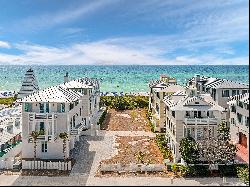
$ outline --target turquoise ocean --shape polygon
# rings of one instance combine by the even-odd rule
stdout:
[[[101,85],[101,91],[106,92],[148,92],[148,81],[155,79],[159,79],[160,74],[165,74],[177,78],[178,83],[185,84],[186,80],[197,74],[231,80],[244,83],[249,83],[249,65],[220,65],[216,66],[208,65],[198,65],[188,66],[184,65],[178,66],[173,65],[159,66],[127,65],[121,66],[116,65],[112,66],[76,65],[61,65],[55,66],[51,65],[47,66],[43,65],[26,66],[16,65],[0,65],[0,91],[4,90],[17,91],[20,89],[25,72],[31,67],[34,71],[37,78],[40,89],[43,89],[47,87],[61,83],[63,83],[65,73],[68,72],[71,80],[76,78],[87,77],[96,78],[100,79]]]

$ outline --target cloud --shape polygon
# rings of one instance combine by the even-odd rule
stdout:
[[[0,48],[11,48],[10,44],[9,43],[4,41],[0,41]]]
[[[136,49],[129,47],[116,44],[111,44],[107,42],[103,41],[98,42],[84,43],[75,44],[68,47],[51,47],[25,43],[23,44],[16,44],[15,48],[23,52],[19,55],[14,55],[0,54],[0,64],[26,64],[30,65],[33,64],[46,65],[50,64],[59,65],[63,65],[67,64],[72,65],[80,64],[87,65],[210,65],[230,65],[232,64],[247,65],[249,61],[249,57],[241,56],[243,57],[224,58],[214,55],[210,54],[202,55],[180,55],[172,58],[168,57],[164,57],[163,51],[155,49],[155,53],[150,50]]]

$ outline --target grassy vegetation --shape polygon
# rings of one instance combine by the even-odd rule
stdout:
[[[127,110],[125,109],[131,110],[137,108],[144,108],[148,107],[148,96],[101,96],[101,101],[102,105],[106,106],[110,108],[121,110]]]
[[[163,155],[164,159],[169,159],[171,163],[173,160],[173,158],[171,150],[168,148],[167,143],[165,137],[165,135],[163,134],[157,134],[156,137],[156,141],[158,146],[160,150]]]
[[[105,110],[102,114],[99,119],[99,122],[97,122],[97,125],[100,125],[100,128],[102,128],[103,123],[105,119],[107,112],[107,110]]]
[[[9,106],[17,99],[15,97],[11,97],[9,98],[0,98],[0,104],[3,104]]]

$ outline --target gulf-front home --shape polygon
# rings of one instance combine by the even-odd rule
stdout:
[[[25,159],[34,157],[33,139],[31,135],[32,131],[41,132],[37,139],[36,157],[42,159],[62,159],[64,155],[63,152],[63,141],[59,138],[59,134],[65,132],[68,134],[68,141],[66,141],[66,157],[68,157],[70,150],[74,148],[75,142],[79,140],[80,133],[85,128],[89,128],[89,125],[93,122],[91,121],[94,117],[95,113],[99,108],[99,83],[96,79],[83,78],[77,80],[69,81],[57,86],[53,86],[38,92],[32,94],[22,99],[22,140],[23,144],[22,149],[22,158]]]
[[[198,92],[203,93],[209,93],[214,100],[221,106],[228,109],[228,105],[229,97],[241,94],[248,93],[249,93],[249,85],[247,84],[241,83],[234,81],[218,78],[208,77],[204,76],[196,75],[188,81],[188,85],[192,85],[196,87]]]
[[[237,146],[237,155],[239,159],[249,163],[249,93],[245,93],[245,94],[238,95],[231,97],[228,103],[229,104],[230,114],[230,121],[229,119],[230,125],[230,131],[231,139]]]
[[[218,126],[222,121],[226,119],[226,112],[224,108],[218,105],[209,94],[201,94],[197,93],[197,88],[190,86],[184,91],[177,92],[164,98],[163,101],[165,105],[165,116],[166,136],[167,142],[173,154],[174,162],[180,161],[181,156],[179,152],[179,147],[181,139],[185,137],[190,136],[194,138],[195,140],[199,140],[208,135],[213,136],[217,136],[217,130]]]
[[[162,131],[160,132],[164,132],[165,130],[164,126],[165,122],[164,114],[163,99],[165,96],[173,93],[180,90],[181,90],[185,89],[179,85],[177,85],[177,81],[175,78],[165,75],[160,75],[160,80],[154,80],[149,82],[149,90],[150,88],[149,95],[149,111],[152,115],[151,116],[151,122],[154,126],[154,130],[157,132]]]

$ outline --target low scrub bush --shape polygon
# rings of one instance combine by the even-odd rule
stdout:
[[[96,124],[101,126],[99,127],[102,127],[104,121],[107,113],[107,110],[106,110],[104,111],[103,111],[102,115],[101,115],[98,123]]]
[[[101,101],[102,105],[106,106],[110,108],[121,110],[127,110],[125,109],[131,110],[137,108],[144,108],[148,107],[148,96],[101,96]]]
[[[167,143],[165,137],[165,135],[163,134],[157,134],[156,137],[156,141],[158,146],[160,150],[163,155],[164,159],[169,159],[172,163],[173,159],[173,158],[171,150],[168,148]]]

